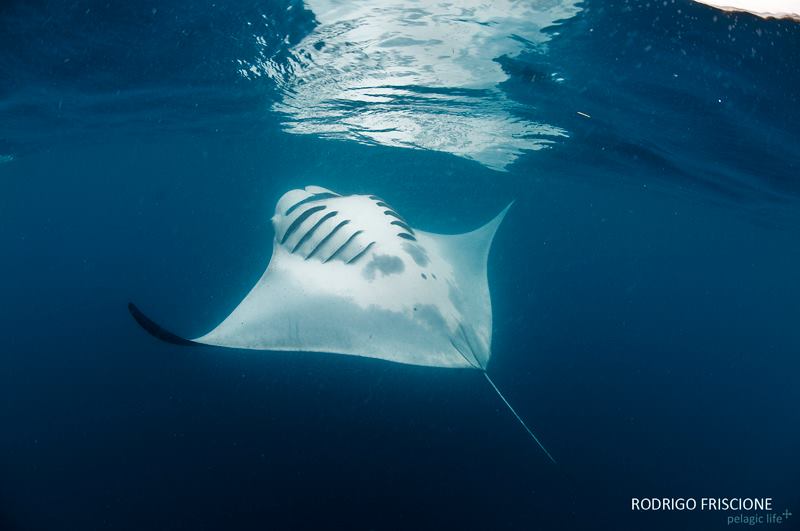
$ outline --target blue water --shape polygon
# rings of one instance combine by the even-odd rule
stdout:
[[[772,496],[776,510],[799,514],[779,529],[795,529],[800,519],[800,215],[800,24],[725,13],[688,2],[534,2],[535,16],[514,2],[494,14],[425,2],[404,9],[385,1],[342,14],[323,1],[110,3],[52,1],[0,3],[0,222],[2,297],[0,308],[0,530],[185,529],[725,529],[725,513],[632,513],[630,497]],[[273,205],[284,191],[309,184],[385,197],[416,227],[435,232],[470,231],[516,200],[496,238],[488,264],[494,311],[492,377],[558,460],[553,467],[476,372],[428,369],[344,356],[190,349],[157,342],[138,327],[125,310],[131,299],[178,333],[194,338],[225,317],[261,275],[271,255]]]

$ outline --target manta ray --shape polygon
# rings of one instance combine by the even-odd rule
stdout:
[[[286,192],[278,201],[272,221],[274,229],[273,253],[265,273],[232,313],[210,332],[194,339],[183,338],[156,324],[131,302],[128,309],[136,321],[155,338],[177,345],[197,345],[273,351],[306,351],[360,356],[429,367],[479,370],[518,421],[552,461],[556,462],[490,378],[486,370],[491,356],[492,313],[487,271],[488,254],[494,235],[511,205],[482,227],[468,233],[452,235],[435,234],[415,229],[384,200],[374,195],[342,195],[317,185]]]

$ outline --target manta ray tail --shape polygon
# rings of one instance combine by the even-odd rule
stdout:
[[[191,346],[200,345],[200,343],[183,338],[165,329],[156,323],[139,310],[137,306],[132,303],[128,303],[128,309],[132,316],[140,326],[152,336],[168,343],[185,346]]]
[[[531,437],[554,464],[557,464],[557,462],[546,448],[542,444],[537,437],[507,400],[489,376],[487,372],[483,371],[483,374],[488,382],[497,394]]]

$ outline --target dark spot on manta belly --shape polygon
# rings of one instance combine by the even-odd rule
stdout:
[[[403,245],[404,250],[409,254],[417,265],[421,267],[426,267],[430,262],[427,253],[423,247],[415,243],[409,242],[404,242]]]
[[[366,264],[362,270],[362,276],[368,280],[375,280],[376,272],[380,272],[384,276],[402,273],[405,268],[403,261],[400,257],[391,255],[375,255],[370,262]]]

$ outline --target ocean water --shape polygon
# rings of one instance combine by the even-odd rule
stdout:
[[[402,529],[548,529],[691,530],[730,529],[722,512],[632,512],[631,497],[772,497],[776,512],[798,513],[777,529],[799,529],[800,513],[800,24],[721,11],[687,1],[509,0],[495,2],[299,1],[111,2],[6,0],[0,4],[0,294],[0,530]],[[179,348],[148,337],[129,316],[125,306],[132,300],[176,332],[192,337],[206,332],[228,314],[261,275],[271,255],[273,206],[283,191],[310,184],[385,197],[414,227],[447,234],[472,230],[515,201],[496,237],[488,264],[495,324],[489,373],[559,462],[550,464],[477,372],[423,368],[345,356]]]

